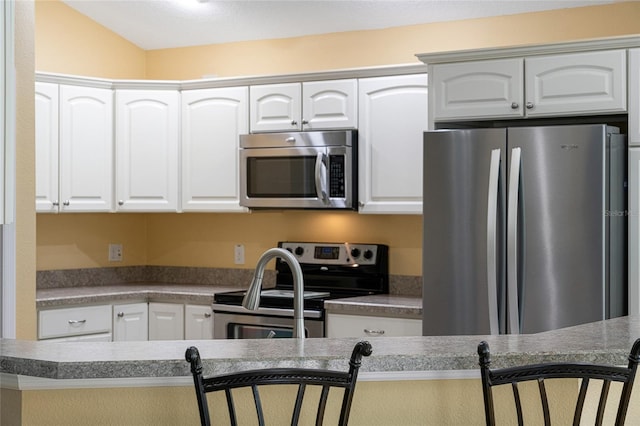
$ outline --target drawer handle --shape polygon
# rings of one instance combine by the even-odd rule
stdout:
[[[86,323],[87,320],[85,319],[81,320],[68,320],[68,323],[72,325],[78,324],[82,324]]]
[[[365,327],[364,332],[367,335],[376,335],[380,336],[385,334],[385,330],[379,330],[381,329],[376,330],[372,329],[366,329]]]

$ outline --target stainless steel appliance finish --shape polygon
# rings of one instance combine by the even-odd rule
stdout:
[[[533,333],[600,320],[625,314],[626,278],[624,272],[625,244],[625,140],[616,128],[599,125],[568,125],[560,126],[427,131],[424,138],[423,335],[440,335]]]
[[[278,247],[292,253],[301,268],[304,282],[303,309],[304,337],[324,337],[325,300],[372,294],[388,293],[388,246],[376,244],[286,242],[279,242]],[[249,338],[294,337],[294,275],[288,264],[279,257],[276,260],[276,288],[262,290],[258,310],[251,310],[242,306],[242,300],[247,292],[243,290],[234,292],[219,293],[214,296],[214,338]]]
[[[321,131],[251,134],[240,136],[240,205],[251,208],[339,209],[357,209],[357,131],[353,130],[343,131]]]

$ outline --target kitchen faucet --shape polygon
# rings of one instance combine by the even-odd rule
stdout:
[[[298,261],[292,253],[287,250],[280,248],[271,248],[262,254],[257,263],[252,282],[243,299],[242,304],[245,308],[252,310],[257,310],[259,306],[264,271],[268,262],[275,257],[279,257],[290,267],[293,274],[294,294],[294,319],[293,338],[305,338],[303,294],[304,288],[302,270]]]

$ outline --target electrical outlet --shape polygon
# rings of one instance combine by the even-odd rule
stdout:
[[[244,246],[241,244],[236,244],[234,248],[234,263],[237,264],[244,264],[245,262]]]
[[[109,252],[108,257],[109,261],[114,262],[118,262],[122,261],[123,257],[123,251],[122,244],[109,244]]]

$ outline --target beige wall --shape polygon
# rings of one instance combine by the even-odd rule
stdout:
[[[197,79],[205,75],[232,76],[288,73],[395,64],[419,63],[414,54],[441,51],[563,41],[579,39],[635,34],[640,33],[640,2],[629,2],[603,6],[596,6],[509,16],[410,26],[378,30],[336,33],[325,35],[201,46],[186,48],[147,51],[147,79]]]
[[[58,0],[37,0],[35,10],[36,56],[36,70],[50,72],[108,78],[145,79],[145,51],[81,14]]]
[[[228,76],[288,73],[416,62],[415,54],[443,50],[555,41],[640,33],[640,20],[631,19],[640,15],[640,2],[635,2],[511,16],[434,24],[428,24],[372,31],[349,32],[307,37],[148,51],[143,52],[58,1],[36,1],[36,54],[38,70],[116,78],[140,78],[143,67],[148,79],[193,79],[212,74]],[[108,266],[107,244],[120,241],[124,246],[124,265],[145,263],[163,265],[233,267],[233,245],[240,242],[246,246],[246,264],[239,267],[251,268],[262,250],[285,238],[310,240],[317,239],[372,241],[386,243],[391,246],[391,270],[392,274],[421,275],[421,237],[422,229],[421,216],[371,216],[343,214],[338,221],[330,222],[326,234],[308,225],[318,220],[318,214],[306,212],[244,214],[191,214],[91,215],[38,215],[37,270]],[[66,31],[73,32],[71,36],[61,35]]]
[[[36,335],[35,290],[35,249],[36,239],[35,228],[36,216],[34,210],[35,188],[34,116],[34,37],[33,33],[34,21],[34,9],[33,2],[28,0],[15,2],[15,39],[16,90],[17,94],[16,105],[16,218],[15,222],[16,240],[16,310],[17,324],[16,337],[22,339],[33,339]]]

